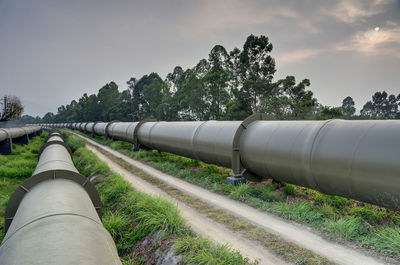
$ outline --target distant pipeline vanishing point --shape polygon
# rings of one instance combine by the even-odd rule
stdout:
[[[226,167],[232,168],[233,179],[244,178],[255,181],[261,181],[268,178],[314,189],[327,194],[342,196],[400,211],[400,120],[341,120],[337,119],[322,121],[269,121],[261,114],[255,114],[243,121],[186,121],[170,122],[145,120],[140,122],[97,122],[42,124],[42,126],[50,128],[68,128],[133,143],[135,151],[141,147],[171,153]]]

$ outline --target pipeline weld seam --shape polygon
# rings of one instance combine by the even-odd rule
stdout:
[[[195,159],[200,160],[201,160],[198,156],[194,147],[196,146],[197,138],[198,135],[200,130],[205,124],[206,123],[210,121],[205,121],[203,122],[197,126],[192,135],[191,141],[190,142],[192,150],[193,155]]]
[[[293,147],[297,141],[297,140],[300,136],[305,130],[307,126],[307,124],[305,127],[304,125],[294,139],[293,143],[292,143],[290,152],[289,161],[289,165],[293,165],[292,164],[291,162],[293,157],[294,151],[295,149]],[[294,172],[294,168],[291,166],[289,166],[290,172],[291,172],[291,176],[294,180],[297,172]],[[303,167],[304,163],[303,162],[303,156],[304,155],[300,154],[301,163],[301,167]],[[308,173],[306,172],[304,173],[306,173],[305,175]],[[303,151],[302,149],[301,151]]]
[[[348,178],[350,179],[349,187],[349,191],[352,196],[355,194],[353,192],[355,187],[354,183],[354,180],[352,176],[354,164],[355,157],[360,145],[361,141],[365,138],[368,133],[376,124],[377,123],[372,123],[365,131],[357,140],[356,144],[353,150],[351,160],[350,166],[350,170],[348,174]]]
[[[70,163],[63,160],[58,160],[59,159],[55,160],[51,160],[41,163],[40,166],[38,166],[35,170],[35,172],[34,172],[32,176],[38,174],[36,173],[35,173],[37,170],[38,169],[45,165],[50,163],[54,163],[55,161],[65,163],[63,164],[71,165],[75,167],[73,163],[72,164],[72,160],[71,163]],[[77,169],[76,171],[73,172],[78,173]],[[70,171],[73,171],[69,169],[67,169]]]
[[[263,164],[263,168],[264,168],[267,174],[267,176],[271,178],[272,176],[272,175],[269,168],[268,157],[269,146],[272,139],[278,129],[278,125],[277,127],[274,123],[273,126],[275,126],[272,131],[270,135],[266,137],[265,149],[264,149],[266,152],[264,156]]]
[[[214,161],[217,161],[220,165],[224,165],[223,161],[221,160],[220,159],[220,158],[223,159],[223,158],[217,155],[216,156],[217,150],[219,150],[222,148],[218,147],[215,143],[212,148],[213,152],[212,154],[213,156]],[[217,135],[219,136],[220,135],[222,130],[223,130],[223,129],[222,125],[221,127],[217,128],[217,130],[215,134],[217,137]],[[232,161],[232,157],[231,156],[230,162]],[[231,143],[230,148],[232,145]],[[232,168],[232,165],[231,166]]]
[[[161,122],[154,122],[151,126],[149,130],[148,137],[149,135],[148,140],[151,148],[155,149],[152,141],[152,131],[155,126]]]
[[[335,119],[332,119],[325,121],[318,129],[315,135],[312,143],[311,146],[309,157],[308,170],[308,174],[313,182],[311,187],[320,191],[326,193],[323,189],[321,189],[317,182],[317,181],[314,174],[313,174],[311,169],[312,165],[312,160],[315,149],[316,144],[317,140],[320,136],[321,132],[327,125],[327,124],[332,122],[336,120]]]

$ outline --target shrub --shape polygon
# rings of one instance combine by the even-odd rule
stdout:
[[[381,223],[383,220],[387,215],[386,211],[382,208],[378,209],[374,209],[369,205],[367,205],[363,207],[354,207],[349,209],[349,213],[357,217],[359,217],[373,225]]]
[[[227,264],[236,264],[234,265],[248,264],[248,259],[242,257],[238,251],[232,251],[228,246],[224,245],[216,245],[207,240],[200,237],[195,239],[189,237],[184,237],[177,240],[176,252],[179,254],[183,254],[187,263],[192,264],[218,265]]]
[[[328,221],[323,229],[329,233],[329,234],[342,237],[348,239],[348,240],[359,241],[360,238],[369,234],[369,232],[367,228],[366,223],[362,218],[342,218],[335,221]]]
[[[345,208],[349,201],[349,199],[342,197],[338,196],[326,195],[316,191],[313,191],[310,197],[316,202],[321,205],[324,204],[328,204],[336,208],[341,209]]]
[[[82,138],[70,135],[67,135],[66,140],[65,140],[67,145],[70,147],[72,152],[74,152],[80,148],[85,146],[85,140],[82,139]]]
[[[400,227],[392,225],[374,232],[374,236],[369,237],[364,241],[364,245],[365,245],[389,255],[400,257]]]
[[[251,195],[253,189],[250,185],[246,184],[241,184],[232,188],[230,195],[230,197],[235,199],[243,201],[244,200]]]

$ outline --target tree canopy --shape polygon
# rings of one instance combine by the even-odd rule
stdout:
[[[5,122],[13,120],[17,120],[20,119],[21,115],[23,112],[24,108],[19,98],[15,96],[3,96],[3,97],[0,101],[0,122]]]
[[[385,90],[381,92],[376,92],[372,97],[372,101],[368,101],[363,107],[360,113],[363,118],[378,119],[400,119],[400,114],[398,110],[398,107],[400,103],[400,94],[396,97],[394,94],[388,95]]]
[[[348,118],[349,118],[354,115],[356,111],[355,104],[355,103],[352,97],[349,96],[344,99],[343,98],[342,105],[342,111],[343,115],[344,115]]]
[[[311,83],[309,79],[297,81],[295,77],[290,75],[278,80],[274,79],[276,64],[271,55],[273,47],[267,36],[261,36],[249,35],[240,49],[236,47],[229,52],[222,45],[215,45],[211,50],[207,58],[201,60],[193,67],[185,70],[180,66],[176,66],[164,79],[154,72],[140,78],[132,77],[126,82],[127,87],[120,92],[117,84],[112,81],[100,88],[97,94],[87,95],[86,93],[80,98],[58,108],[57,114],[47,113],[42,120],[49,122],[109,121],[113,120],[128,121],[137,121],[146,118],[151,118],[159,120],[241,120],[256,112],[263,112],[273,119],[321,119],[340,118],[353,119],[357,118],[392,119],[400,117],[398,109],[400,96],[388,95],[385,91],[374,93],[372,100],[364,105],[360,116],[356,116],[355,101],[350,97],[346,97],[343,101],[341,107],[322,106],[309,88]]]

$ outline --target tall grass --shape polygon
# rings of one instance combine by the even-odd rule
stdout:
[[[332,235],[336,235],[352,241],[362,241],[364,236],[369,235],[368,227],[367,229],[366,222],[361,218],[341,218],[334,221],[329,221],[325,223],[324,229]]]
[[[45,131],[41,136],[30,139],[30,144],[26,145],[13,144],[13,152],[9,155],[0,155],[0,176],[8,178],[27,178],[31,176],[35,168],[38,161],[38,153],[48,135]]]
[[[369,237],[363,241],[364,244],[380,251],[389,255],[398,256],[398,252],[400,248],[400,228],[397,226],[391,225],[381,229],[373,231],[374,236]]]
[[[185,261],[189,264],[200,264],[204,265],[225,264],[234,264],[236,265],[249,264],[242,258],[240,253],[236,251],[232,251],[229,247],[222,245],[216,245],[207,240],[200,238],[193,239],[190,235],[177,239],[177,245],[176,250],[178,254],[185,254]]]
[[[160,240],[170,240],[179,247],[178,253],[183,255],[186,262],[192,264],[250,264],[247,259],[243,258],[240,254],[231,250],[226,246],[211,244],[208,240],[195,236],[186,226],[176,206],[165,200],[157,197],[153,197],[140,192],[134,191],[128,183],[120,176],[111,172],[107,165],[100,161],[95,155],[85,148],[78,148],[74,154],[74,160],[78,169],[83,175],[90,176],[97,176],[104,180],[98,184],[98,189],[103,205],[103,215],[102,220],[105,227],[111,234],[116,244],[118,252],[124,264],[145,264],[147,258],[139,253],[132,252],[136,243],[155,233],[162,235]],[[196,246],[196,248],[183,248],[184,244],[191,244]]]

